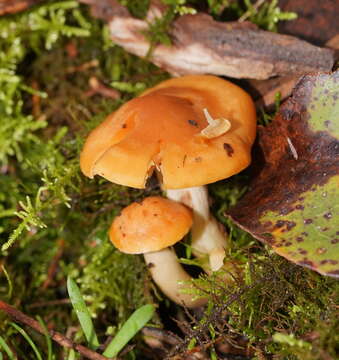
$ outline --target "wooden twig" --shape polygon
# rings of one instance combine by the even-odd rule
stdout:
[[[2,15],[9,14],[13,14],[25,10],[29,7],[34,5],[40,2],[40,0],[0,0],[0,16]]]
[[[273,107],[275,103],[275,97],[277,93],[280,93],[280,99],[283,100],[288,97],[291,93],[299,78],[299,76],[292,75],[286,76],[269,79],[263,81],[259,80],[248,80],[249,89],[247,89],[251,94],[256,103],[257,107],[264,107],[269,109]],[[338,34],[331,38],[324,44],[327,48],[331,48],[334,52],[334,55],[336,62],[339,58],[339,34]]]
[[[64,298],[66,299],[55,300],[47,301],[43,301],[34,303],[27,305],[27,308],[35,308],[46,307],[51,306],[66,305],[70,304],[71,302],[69,298]]]
[[[60,333],[52,330],[48,330],[48,334],[51,338],[53,340],[62,346],[71,349],[73,349],[78,352],[83,356],[88,359],[95,360],[108,360],[108,358],[79,344],[76,344],[71,340]],[[4,311],[8,315],[17,321],[28,326],[41,334],[45,335],[45,331],[39,322],[28,316],[23,313],[10,305],[0,300],[0,310]]]
[[[47,289],[51,284],[57,271],[59,262],[63,254],[64,246],[64,241],[65,240],[61,239],[58,242],[58,250],[51,262],[48,269],[47,277],[42,286],[43,289]]]
[[[95,77],[94,76],[89,79],[89,83],[90,89],[84,94],[88,97],[98,94],[104,97],[106,97],[114,99],[119,99],[121,95],[120,92],[114,89],[107,86],[101,82]]]
[[[171,46],[160,44],[154,47],[150,60],[160,67],[175,75],[194,74],[211,74],[222,75],[236,78],[267,79],[274,76],[290,75],[318,71],[331,71],[334,61],[333,50],[317,47],[291,36],[260,30],[254,25],[247,22],[216,22],[211,16],[201,13],[196,14],[181,16],[171,24],[170,34],[172,42]],[[147,31],[149,26],[147,21],[133,18],[126,9],[115,0],[103,0],[99,2],[92,0],[79,0],[91,6],[92,14],[107,21],[109,26],[112,40],[129,52],[142,57],[146,56],[151,44],[143,34]],[[148,13],[154,14],[152,7]]]
[[[94,68],[99,66],[99,62],[97,59],[93,59],[78,66],[71,66],[66,69],[66,71],[69,75],[70,74],[77,72],[82,72],[87,70],[91,68]]]

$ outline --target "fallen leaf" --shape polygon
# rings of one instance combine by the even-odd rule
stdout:
[[[339,277],[339,105],[339,70],[332,74],[307,75],[301,78],[291,96],[281,107],[271,125],[259,130],[259,144],[264,165],[252,180],[250,190],[238,204],[228,212],[228,216],[242,228],[258,239],[272,246],[277,253],[298,264],[308,267],[325,275]],[[255,157],[253,163],[262,163],[259,158]]]

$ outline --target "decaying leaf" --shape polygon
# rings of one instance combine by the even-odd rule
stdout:
[[[258,239],[271,245],[277,253],[296,263],[333,277],[339,277],[339,70],[332,74],[307,75],[301,78],[292,95],[283,105],[270,126],[260,131],[259,143],[264,165],[253,178],[251,189],[239,203],[228,214],[238,225]],[[254,161],[261,162],[258,158],[254,157]]]

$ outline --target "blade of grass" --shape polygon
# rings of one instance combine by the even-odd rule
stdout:
[[[5,352],[7,355],[9,359],[10,360],[15,360],[14,354],[13,353],[5,341],[3,337],[0,336],[0,348],[2,348]]]
[[[70,349],[67,360],[75,360],[75,351],[72,349]]]
[[[16,324],[12,322],[9,324],[16,329],[26,340],[29,344],[33,350],[35,354],[37,359],[39,360],[43,360],[41,355],[35,344],[29,336],[25,330]]]
[[[52,342],[49,335],[48,331],[44,322],[40,316],[37,316],[37,319],[42,327],[43,328],[47,346],[48,356],[47,360],[52,360]]]
[[[67,285],[68,293],[74,309],[76,313],[85,336],[90,348],[95,351],[99,346],[98,338],[95,332],[92,320],[90,316],[90,313],[87,307],[78,287],[74,280],[68,277],[67,281]]]
[[[121,350],[145,325],[152,317],[154,313],[155,309],[153,305],[148,304],[141,307],[134,312],[124,324],[113,339],[108,345],[103,355],[107,357],[115,357]]]
[[[8,273],[4,265],[1,265],[1,269],[3,272],[5,276],[8,283],[8,290],[7,297],[10,298],[11,298],[12,294],[13,286],[12,287],[12,282]]]

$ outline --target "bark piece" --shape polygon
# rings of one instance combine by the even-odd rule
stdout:
[[[7,14],[12,14],[23,11],[32,6],[39,3],[41,1],[39,0],[1,0],[0,3],[0,16]]]
[[[275,97],[277,93],[280,93],[281,100],[283,100],[289,96],[290,96],[294,87],[298,81],[299,77],[295,75],[287,76],[277,77],[265,80],[248,80],[246,86],[245,86],[253,98],[255,102],[257,107],[264,107],[267,109],[271,109],[275,103]],[[339,33],[326,42],[325,46],[334,50],[335,58],[336,62],[339,58]]]
[[[306,42],[293,37],[255,29],[247,24],[231,23],[224,23],[215,21],[208,15],[199,13],[195,15],[183,15],[173,22],[170,32],[172,40],[172,46],[159,45],[155,47],[150,60],[174,75],[195,74],[213,74],[239,78],[265,79],[278,75],[294,74],[318,71],[328,71],[332,69],[334,60],[332,50],[316,47]],[[92,4],[92,11],[95,16],[105,19],[108,23],[113,41],[135,55],[146,56],[150,45],[142,33],[148,29],[148,22],[131,17],[125,8],[113,0],[107,0],[96,3],[92,0],[82,0],[88,4]]]
[[[280,22],[278,26],[279,32],[292,35],[311,42],[319,46],[324,45],[327,41],[338,33],[339,27],[338,23],[339,5],[339,0],[279,0],[279,5],[282,11],[290,11],[298,13],[298,18],[293,21]]]
[[[301,79],[294,90],[293,95],[281,107],[271,125],[261,130],[259,134],[259,141],[261,156],[255,155],[254,164],[264,164],[253,177],[250,190],[238,204],[227,213],[235,223],[258,239],[272,246],[276,252],[290,260],[329,276],[339,277],[339,214],[338,210],[339,196],[339,71],[332,74],[307,75]]]

